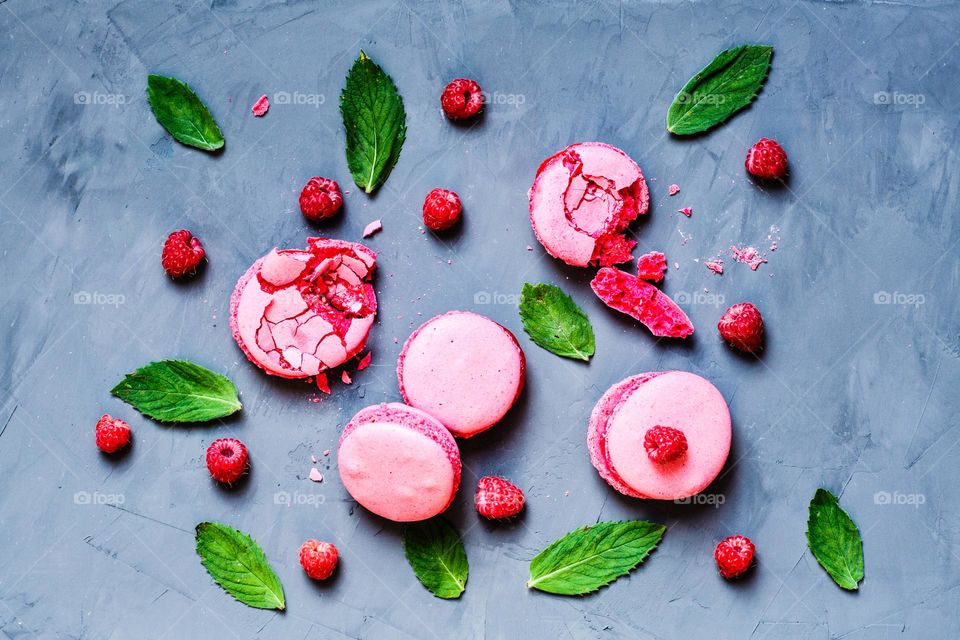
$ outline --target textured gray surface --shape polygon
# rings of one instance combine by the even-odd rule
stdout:
[[[957,638],[960,433],[957,226],[960,7],[949,3],[854,2],[592,3],[269,2],[210,0],[39,3],[11,0],[0,4],[2,292],[0,447],[0,632],[17,638],[451,638]],[[323,460],[324,484],[307,481],[311,455],[334,448],[343,422],[367,403],[397,399],[394,364],[401,342],[425,319],[455,307],[483,312],[517,332],[528,356],[528,388],[504,424],[463,445],[465,483],[450,515],[463,531],[471,565],[469,587],[460,602],[434,600],[414,579],[401,553],[398,528],[356,508],[339,483],[333,455]],[[380,252],[379,321],[371,336],[374,365],[318,404],[305,384],[269,380],[236,349],[227,325],[229,291],[248,264],[274,246],[300,246],[310,233],[354,239],[376,217],[385,229],[367,243]],[[653,212],[637,231],[641,249],[665,250],[671,263],[664,290],[685,302],[698,333],[685,344],[656,343],[642,327],[606,309],[588,290],[589,272],[566,268],[544,255],[527,223],[526,192],[540,160],[571,142],[596,139],[618,145],[635,158],[651,181]],[[629,374],[671,367],[709,376],[728,399],[735,423],[734,448],[725,475],[709,490],[723,505],[665,505],[622,498],[602,482],[589,464],[585,444],[586,418],[603,389]],[[544,544],[580,524],[634,516],[669,524],[663,544],[640,570],[593,596],[572,600],[525,590],[527,562]],[[407,103],[409,138],[387,186],[373,199],[351,188],[336,101],[346,70],[361,46],[393,75]],[[193,430],[158,426],[109,396],[109,389],[127,370],[163,357],[188,357],[232,377],[246,406],[239,418]],[[746,40],[776,45],[773,73],[757,104],[705,138],[678,140],[664,136],[664,117],[673,93],[720,49]],[[215,587],[193,554],[193,526],[209,518],[231,523],[258,538],[285,584],[290,609],[284,614],[245,609]],[[525,280],[559,283],[588,311],[597,333],[597,356],[587,366],[540,351],[523,334],[512,300]],[[867,577],[858,595],[838,590],[805,548],[806,504],[818,485],[833,489],[864,531]],[[175,144],[155,122],[143,97],[146,72],[174,74],[198,88],[226,133],[226,152],[215,157]],[[760,361],[736,356],[714,334],[724,303],[747,299],[761,307],[769,328],[768,348]],[[478,474],[509,475],[526,490],[530,508],[512,527],[478,523],[469,497]],[[163,236],[180,226],[192,229],[205,242],[211,262],[197,281],[174,285],[161,272],[158,253]],[[228,434],[245,440],[253,453],[253,477],[233,492],[212,485],[201,459],[207,442]],[[437,96],[445,80],[464,75],[476,77],[496,102],[476,126],[451,127],[438,111]],[[306,225],[296,208],[297,189],[314,174],[336,177],[349,192],[343,217],[319,230]],[[794,168],[788,188],[763,188],[746,179],[741,162],[749,144],[763,134],[783,141]],[[439,184],[459,191],[467,207],[462,230],[442,239],[421,232],[417,218],[424,193]],[[760,564],[747,580],[727,585],[716,574],[711,555],[715,541],[737,531],[758,543]],[[730,261],[722,278],[706,272],[701,261],[733,243],[764,243],[771,224],[782,229],[780,247],[756,273]],[[308,536],[334,540],[344,556],[336,579],[318,586],[301,574],[295,551]],[[103,411],[126,417],[136,431],[133,451],[115,462],[97,454],[90,432]],[[262,92],[275,97],[268,116],[255,120],[248,108]],[[665,196],[670,182],[681,184],[681,195]],[[673,211],[693,206],[691,220]]]

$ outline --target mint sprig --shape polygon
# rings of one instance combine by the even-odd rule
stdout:
[[[148,102],[158,122],[177,140],[184,144],[208,151],[218,150],[224,146],[225,141],[221,131],[207,107],[189,86],[177,78],[148,74],[147,91]]]
[[[593,331],[588,317],[569,296],[556,286],[544,283],[533,285],[525,283],[522,290],[519,312],[526,332],[537,345],[559,356],[588,361],[595,351],[595,340]]]
[[[841,588],[849,590],[858,590],[858,584],[864,577],[864,561],[861,536],[856,524],[839,505],[837,497],[827,490],[819,488],[810,502],[807,535],[808,545],[818,562]]]
[[[151,363],[129,374],[111,390],[112,394],[132,406],[143,414],[162,422],[202,422],[224,417],[234,413],[242,408],[236,387],[229,379],[192,362],[179,360],[165,360]]]
[[[404,553],[418,580],[432,593],[438,598],[449,599],[459,598],[465,589],[469,571],[467,557],[459,534],[454,527],[441,517],[436,517],[429,520],[410,524],[405,527],[403,542]]]
[[[592,592],[628,573],[646,559],[662,538],[666,528],[662,525],[646,521],[632,520],[615,522],[602,522],[570,532],[557,540],[532,559],[530,566],[530,578],[527,582],[528,587],[555,594],[566,595],[580,595]]]
[[[242,603],[255,608],[284,610],[285,598],[282,584],[268,562],[260,546],[247,534],[221,523],[213,522],[202,522],[196,526],[196,550],[209,574],[226,592]]]

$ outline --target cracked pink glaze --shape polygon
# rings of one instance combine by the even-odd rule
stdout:
[[[321,238],[308,238],[308,250],[275,249],[253,264],[239,280],[231,298],[231,327],[234,338],[251,361],[270,374],[288,378],[303,378],[317,375],[344,362],[362,350],[374,319],[377,305],[374,290],[369,283],[377,254],[360,244]]]

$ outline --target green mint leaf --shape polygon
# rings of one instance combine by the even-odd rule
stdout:
[[[357,185],[369,194],[381,186],[398,159],[406,135],[406,117],[402,99],[390,77],[362,51],[348,73],[345,85],[340,97],[340,108],[346,133],[346,155],[348,166]]]
[[[284,591],[279,579],[269,564],[260,546],[247,534],[217,522],[202,522],[196,526],[196,549],[203,565],[216,583],[240,602],[254,608],[283,610],[285,606]]]
[[[861,536],[857,526],[845,511],[839,506],[837,497],[823,488],[817,490],[810,503],[807,535],[808,545],[819,563],[842,589],[858,590],[858,583],[864,578],[864,561]]]
[[[627,574],[642,562],[657,545],[665,532],[665,526],[646,521],[633,520],[614,522],[604,522],[572,531],[551,544],[531,561],[528,587],[555,594],[566,595],[582,595],[596,590]]]
[[[750,104],[761,88],[769,70],[773,50],[772,46],[756,45],[744,45],[721,52],[710,64],[695,75],[678,93],[668,111],[667,130],[678,135],[688,135],[705,131],[721,123],[736,112]]]
[[[557,287],[549,284],[533,284],[525,283],[522,290],[519,312],[525,330],[537,345],[557,355],[587,361],[595,353],[595,342],[593,330],[588,317],[567,294]]]
[[[455,528],[440,516],[429,520],[410,524],[405,528],[403,543],[405,556],[419,581],[438,598],[451,599],[459,598],[465,589],[468,576],[468,560],[459,535]]]
[[[150,106],[158,122],[177,140],[184,144],[208,151],[216,150],[224,147],[224,137],[216,122],[205,105],[187,84],[175,78],[149,74],[147,85],[147,95]]]
[[[166,360],[151,363],[128,375],[112,389],[111,393],[144,414],[161,422],[202,422],[224,417],[234,413],[242,408],[236,387],[229,379],[192,362],[179,360]]]

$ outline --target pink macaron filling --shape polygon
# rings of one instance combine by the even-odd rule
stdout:
[[[426,413],[399,403],[373,405],[358,412],[343,431],[338,450],[338,467],[344,486],[353,498],[371,512],[397,522],[406,522],[424,520],[443,512],[453,500],[460,482],[461,466],[459,451],[453,438],[440,422]]]
[[[615,385],[601,399],[592,414],[588,439],[592,462],[605,480],[620,492],[635,497],[672,500],[687,498],[704,490],[721,471],[729,453],[732,434],[729,410],[719,391],[707,380],[694,374],[678,371],[636,375]],[[647,432],[656,425],[668,425],[682,432],[687,442],[687,448],[683,455],[671,462],[657,462],[648,455],[644,442]]]
[[[436,317],[426,322],[412,334],[403,347],[397,368],[400,390],[407,404],[423,410],[438,419],[457,437],[470,437],[496,424],[514,404],[523,388],[525,373],[525,357],[516,339],[510,331],[485,316],[463,311],[453,311]]]
[[[608,266],[630,260],[635,242],[626,238],[624,233],[631,222],[648,211],[649,193],[642,172],[634,161],[621,150],[605,143],[587,142],[571,145],[543,162],[539,168],[529,195],[530,219],[535,235],[549,254],[573,266],[601,265]]]
[[[342,364],[362,349],[374,320],[377,304],[373,288],[369,283],[375,264],[376,253],[360,244],[321,238],[308,238],[308,250],[275,249],[253,264],[239,280],[231,298],[231,327],[234,338],[249,359],[270,374],[288,378],[309,377]]]

